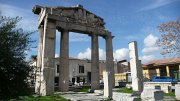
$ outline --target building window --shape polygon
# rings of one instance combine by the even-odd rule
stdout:
[[[79,73],[84,73],[84,66],[80,65],[79,66]]]
[[[59,72],[59,65],[56,65],[57,71],[58,74]]]

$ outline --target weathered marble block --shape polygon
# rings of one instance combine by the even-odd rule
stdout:
[[[141,97],[142,101],[163,101],[164,96],[164,92],[160,90],[152,89],[147,89],[143,90],[143,92],[141,93]]]
[[[176,84],[175,87],[175,95],[177,100],[180,100],[180,84]]]

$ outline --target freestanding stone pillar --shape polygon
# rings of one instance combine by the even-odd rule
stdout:
[[[41,77],[40,76],[42,64],[42,56],[43,42],[44,27],[42,24],[39,28],[39,36],[38,49],[37,64],[36,69],[36,73],[35,78],[36,76],[35,81],[36,79],[35,83],[36,81],[35,86],[35,93],[40,94],[40,87]]]
[[[59,74],[59,90],[63,92],[67,92],[68,91],[69,79],[69,32],[65,30],[62,30],[61,33],[60,53],[60,67],[59,71],[60,69]]]
[[[175,85],[175,95],[177,100],[180,100],[180,84],[179,83]]]
[[[43,43],[42,58],[41,79],[40,95],[44,96],[46,95],[50,95],[54,93],[54,65],[55,49],[55,43],[56,29],[55,22],[47,19],[48,18],[44,19],[44,30]]]
[[[143,89],[143,82],[142,78],[144,78],[140,76],[142,76],[141,72],[142,74],[141,64],[139,60],[138,61],[138,57],[137,42],[135,41],[133,41],[129,43],[129,47],[130,53],[129,51],[130,61],[131,74],[132,80],[132,85],[133,91],[142,91]]]
[[[95,35],[95,34],[91,36],[92,40],[91,43],[92,47],[91,60],[92,61],[91,66],[91,90],[95,90],[100,88],[100,84],[99,81],[100,83],[99,78],[99,52],[98,39],[98,35]]]
[[[105,36],[106,44],[106,67],[104,73],[103,71],[104,86],[104,97],[112,98],[112,91],[114,75],[114,70],[113,66],[114,68],[113,64],[114,66],[113,61],[113,56],[112,41],[112,36]]]

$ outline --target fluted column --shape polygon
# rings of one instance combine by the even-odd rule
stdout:
[[[49,20],[46,18],[45,17],[44,24],[44,30],[43,43],[42,58],[41,79],[40,95],[44,96],[46,95],[50,95],[54,93],[54,65],[55,51],[55,47],[56,31],[56,25],[54,21]]]
[[[112,98],[112,91],[114,79],[114,70],[113,57],[113,53],[112,40],[112,36],[110,35],[108,36],[106,36],[104,37],[106,41],[106,67],[104,73],[103,71],[104,86],[104,96],[110,98]]]
[[[100,88],[99,79],[99,50],[98,39],[98,35],[92,35],[91,38],[92,38],[91,43],[92,50],[91,53],[92,51],[91,56],[91,62],[92,60],[91,67],[91,89],[94,90],[99,89]]]
[[[69,32],[64,30],[62,31],[61,32],[61,36],[60,51],[60,67],[59,71],[60,69],[59,74],[59,90],[63,92],[67,92],[68,91],[69,79]]]
[[[44,27],[45,26],[41,25],[38,30],[39,31],[39,35],[38,48],[38,49],[37,64],[35,74],[35,81],[36,79],[35,84],[35,93],[40,94],[40,84],[41,80],[40,76],[42,75],[40,75],[42,64],[42,56],[43,42]]]

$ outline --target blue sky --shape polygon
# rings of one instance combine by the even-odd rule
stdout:
[[[37,15],[32,13],[32,8],[34,5],[49,6],[73,6],[79,4],[83,5],[84,8],[103,18],[106,24],[106,28],[116,37],[113,40],[114,59],[119,60],[128,59],[128,42],[136,40],[138,43],[139,58],[144,62],[154,59],[159,58],[164,58],[160,54],[160,48],[155,45],[155,41],[156,42],[160,36],[157,26],[165,22],[176,20],[180,15],[180,0],[112,0],[71,0],[0,0],[0,14],[2,15],[14,17],[17,16],[21,16],[22,20],[18,26],[23,28],[24,30],[31,31],[37,30]],[[69,52],[71,57],[84,58],[90,58],[91,46],[91,40],[89,36],[82,34],[74,33],[70,33],[70,50]],[[105,59],[105,40],[99,37],[99,43],[100,59]],[[59,38],[61,34],[57,33],[56,48],[56,57],[59,53]],[[33,54],[37,54],[37,49],[32,47],[31,51],[26,52],[28,53],[27,59]],[[32,37],[32,39],[37,40],[38,38],[38,33],[35,33]],[[33,44],[37,47],[37,42]]]

